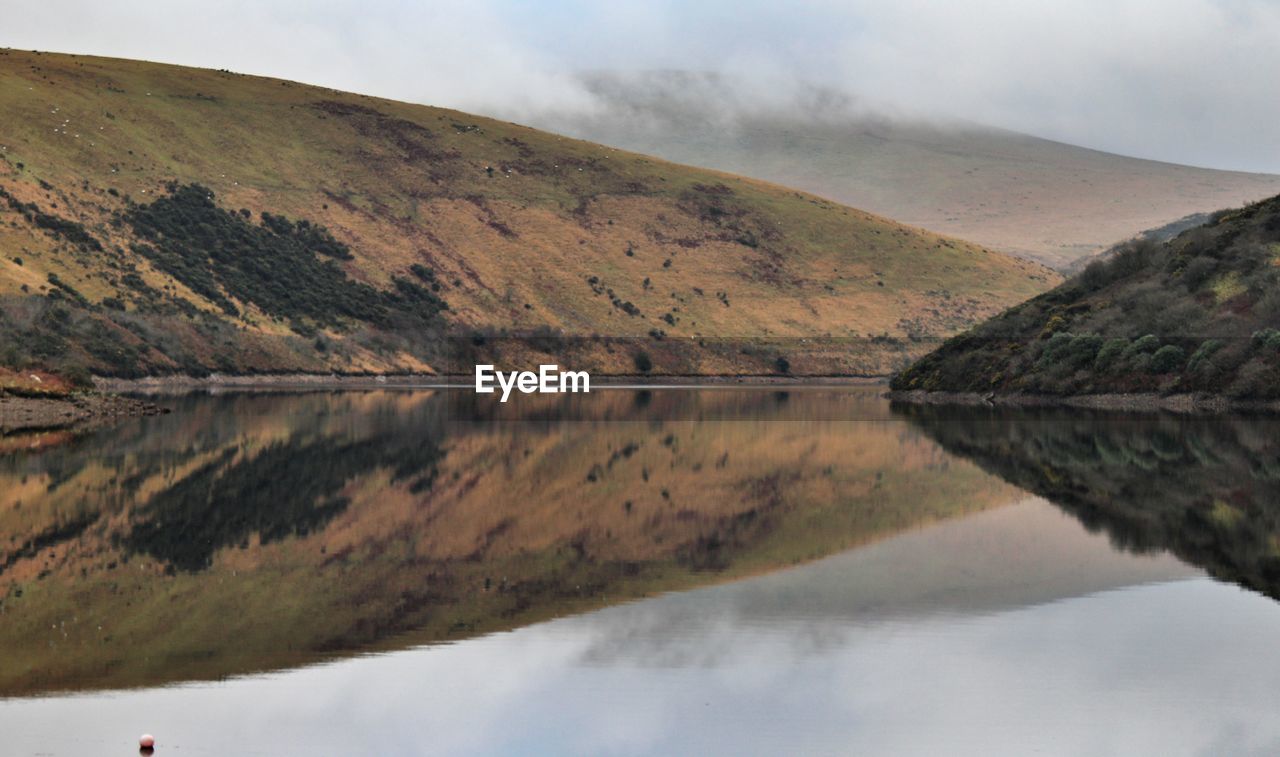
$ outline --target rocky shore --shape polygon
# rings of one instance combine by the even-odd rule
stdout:
[[[0,394],[0,434],[39,429],[51,429],[108,422],[119,418],[167,414],[168,409],[147,401],[110,394],[88,393],[79,393],[61,397],[26,397]]]

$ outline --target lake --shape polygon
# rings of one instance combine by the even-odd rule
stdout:
[[[0,438],[0,751],[6,754],[134,754],[139,733],[155,733],[160,754],[971,754],[1263,754],[1280,752],[1280,721],[1272,715],[1280,684],[1280,419],[890,406],[878,387],[597,389],[588,395],[515,396],[505,405],[467,390],[197,394],[163,399],[175,412],[96,430],[37,432]]]

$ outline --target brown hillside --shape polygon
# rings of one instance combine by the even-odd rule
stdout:
[[[464,113],[349,94],[284,81],[142,62],[0,50],[0,108],[6,126],[0,141],[0,364],[87,370],[112,375],[223,371],[432,371],[441,367],[440,334],[484,331],[650,339],[655,372],[665,370],[663,337],[738,339],[832,337],[852,345],[790,363],[803,372],[884,372],[881,358],[856,359],[868,336],[949,335],[1057,283],[1057,275],[1038,266],[767,183],[665,162]],[[698,372],[742,369],[737,349],[682,369]],[[594,360],[604,370],[634,371],[629,357],[600,351]]]

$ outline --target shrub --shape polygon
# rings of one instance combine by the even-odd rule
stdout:
[[[1217,261],[1207,256],[1199,256],[1190,261],[1184,269],[1182,275],[1182,281],[1189,291],[1193,291],[1198,288],[1212,276],[1217,267]]]
[[[1093,292],[1101,289],[1109,283],[1108,268],[1106,260],[1095,260],[1087,265],[1080,275],[1078,281],[1086,292]]]
[[[1203,342],[1192,356],[1187,365],[1188,370],[1193,372],[1199,370],[1203,367],[1211,366],[1210,358],[1226,344],[1223,340],[1217,339],[1210,339]]]
[[[649,355],[645,351],[640,351],[635,354],[633,359],[635,367],[640,373],[647,373],[651,371],[653,367],[652,361]]]
[[[1159,246],[1151,240],[1141,239],[1127,243],[1120,248],[1109,263],[1111,279],[1116,280],[1130,276],[1147,268]]]
[[[1185,352],[1179,347],[1172,345],[1166,345],[1155,352],[1150,361],[1150,369],[1151,373],[1163,374],[1170,373],[1182,367],[1185,361]]]
[[[1113,367],[1129,346],[1129,340],[1122,338],[1113,338],[1105,342],[1099,350],[1095,358],[1094,364],[1095,370],[1106,371]]]
[[[203,186],[171,184],[169,195],[144,206],[133,206],[124,217],[147,243],[135,246],[135,250],[233,317],[239,313],[230,297],[255,304],[266,313],[301,325],[304,318],[322,326],[338,326],[342,317],[386,327],[395,319],[428,320],[447,307],[432,291],[408,279],[393,277],[391,291],[384,292],[349,278],[332,260],[350,260],[352,253],[321,226],[264,212],[260,225],[216,205],[213,194]],[[413,276],[436,290],[435,273],[422,265],[411,267]]]
[[[1125,351],[1124,355],[1127,359],[1136,355],[1151,353],[1157,350],[1160,346],[1160,342],[1158,338],[1151,334],[1147,334],[1131,343]]]
[[[62,369],[61,374],[73,387],[80,389],[89,389],[93,387],[93,379],[89,370],[83,366],[76,365]]]
[[[1070,369],[1084,366],[1093,362],[1103,344],[1102,337],[1093,334],[1075,335],[1064,332],[1060,332],[1053,335],[1047,343],[1042,354],[1041,362],[1045,367],[1060,366]]]
[[[1251,338],[1251,344],[1255,350],[1275,352],[1280,350],[1280,330],[1272,328],[1266,328],[1253,332]]]
[[[1235,379],[1229,387],[1227,393],[1231,396],[1239,398],[1265,396],[1269,393],[1274,392],[1274,372],[1264,363],[1255,358],[1246,363],[1237,371]]]

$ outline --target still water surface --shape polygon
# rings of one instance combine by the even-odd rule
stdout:
[[[128,754],[142,731],[157,733],[163,754],[547,753],[1181,754],[1274,753],[1279,749],[1280,548],[1280,426],[1274,420],[891,408],[872,389],[599,391],[587,396],[479,403],[469,392],[241,394],[170,399],[176,412],[78,436],[58,432],[5,438],[0,460],[0,750],[5,754]]]

